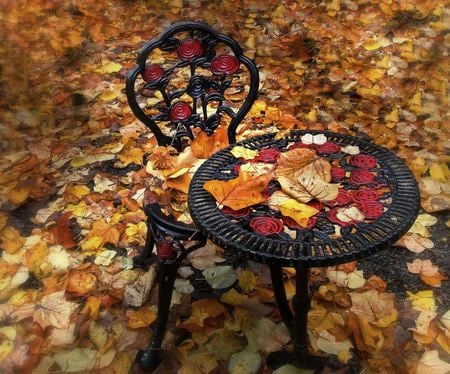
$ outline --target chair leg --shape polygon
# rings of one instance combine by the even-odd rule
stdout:
[[[153,231],[150,224],[147,224],[147,233],[146,238],[145,245],[141,253],[137,256],[133,258],[133,265],[136,267],[144,268],[147,266],[146,262],[152,253],[155,242],[154,235]]]
[[[159,364],[161,360],[160,354],[161,350],[161,346],[165,335],[168,319],[173,289],[179,263],[178,261],[168,263],[160,260],[158,266],[158,307],[157,318],[152,341],[148,348],[144,351],[139,352],[136,360],[142,369],[147,370],[154,370]]]
[[[270,265],[270,269],[272,281],[272,285],[277,305],[284,322],[290,333],[292,337],[294,333],[294,319],[293,314],[289,306],[286,295],[283,279],[282,267],[275,265]]]

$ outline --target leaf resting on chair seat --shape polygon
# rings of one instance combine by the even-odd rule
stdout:
[[[238,210],[266,201],[267,198],[262,195],[262,193],[267,187],[272,177],[269,173],[254,177],[245,172],[241,172],[237,178],[227,181],[215,180],[211,180],[205,183],[204,188],[210,193],[211,193],[219,204],[227,206],[234,210]]]

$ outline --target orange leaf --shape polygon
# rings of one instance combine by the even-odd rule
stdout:
[[[445,276],[438,272],[432,276],[428,276],[423,274],[420,274],[420,279],[425,283],[433,287],[440,287],[441,285],[441,281],[444,280],[448,279],[449,278]]]
[[[55,239],[55,243],[62,245],[66,249],[70,249],[76,246],[74,239],[74,234],[70,227],[69,217],[71,216],[71,212],[68,212],[59,217],[60,218],[56,221],[56,225],[53,226],[50,231],[53,233]]]
[[[314,150],[306,148],[295,148],[282,153],[281,153],[278,160],[278,164],[275,172],[277,176],[295,177],[297,171],[312,162],[316,155],[316,153]]]
[[[188,193],[189,187],[191,180],[191,178],[188,173],[184,173],[186,174],[183,174],[179,177],[166,179],[166,183],[167,187],[180,191],[186,194]]]
[[[1,232],[0,239],[0,249],[3,249],[7,253],[11,254],[14,253],[22,247],[25,242],[25,238],[21,236],[20,232],[12,226],[8,226]]]
[[[120,237],[120,233],[115,227],[111,226],[103,220],[98,220],[93,224],[92,229],[87,237],[87,238],[91,238],[97,236],[102,238],[102,243],[109,243],[115,245],[117,245]]]
[[[94,274],[88,272],[74,271],[70,275],[66,286],[66,290],[77,295],[77,296],[81,296],[93,291],[96,285],[97,279]]]
[[[147,327],[155,321],[157,316],[155,309],[146,307],[143,307],[137,310],[128,310],[126,315],[127,319],[126,326],[132,329],[135,329],[145,327]]]
[[[205,189],[212,194],[219,204],[225,205],[235,210],[241,209],[266,201],[267,198],[262,195],[262,191],[264,191],[273,177],[269,174],[265,174],[255,177],[252,176],[245,172],[241,172],[237,178],[228,181],[214,180],[210,180],[203,185]]]
[[[209,136],[203,131],[198,134],[192,142],[191,145],[192,151],[195,156],[200,159],[205,159],[209,157],[214,153],[228,145],[227,127],[222,126],[217,129],[213,135]]]

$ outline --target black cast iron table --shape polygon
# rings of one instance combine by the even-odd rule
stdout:
[[[228,147],[214,154],[196,172],[191,183],[189,193],[189,209],[194,222],[202,233],[209,239],[226,250],[240,255],[244,258],[266,264],[270,266],[275,297],[280,313],[292,336],[294,347],[292,360],[295,365],[302,367],[309,367],[313,359],[308,354],[307,327],[307,314],[311,304],[308,283],[308,269],[312,267],[333,266],[369,256],[379,250],[387,248],[402,236],[410,227],[418,214],[420,198],[416,181],[407,167],[394,153],[371,142],[358,138],[337,133],[314,131],[292,131],[290,135],[277,140],[274,133],[248,139]],[[325,213],[319,214],[315,228],[297,230],[297,235],[295,239],[285,234],[265,236],[249,228],[249,217],[237,219],[223,211],[211,194],[204,189],[205,182],[216,179],[225,180],[235,178],[236,166],[243,161],[236,158],[230,153],[233,146],[240,145],[253,150],[272,149],[283,152],[301,141],[301,136],[307,134],[315,135],[325,134],[328,143],[333,143],[341,148],[347,145],[358,146],[361,153],[369,155],[377,160],[377,167],[365,170],[375,172],[376,178],[368,183],[364,188],[384,186],[384,195],[377,198],[383,206],[383,213],[367,221],[344,225],[340,231],[340,235],[332,235],[332,230]],[[282,273],[282,266],[296,267],[296,294],[293,300],[294,315],[289,306],[284,288]],[[324,154],[333,162],[339,164],[348,175],[358,168],[350,162],[352,156],[339,150],[333,154]],[[273,212],[267,212],[263,206],[257,206],[250,215],[268,214],[274,216]],[[359,188],[345,179],[340,181],[352,194]]]

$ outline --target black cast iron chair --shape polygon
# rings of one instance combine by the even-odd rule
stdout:
[[[230,145],[236,141],[236,129],[253,104],[257,96],[259,81],[258,69],[253,61],[244,55],[238,43],[230,37],[217,33],[207,25],[196,22],[179,22],[171,26],[157,38],[147,42],[139,53],[136,64],[128,74],[126,82],[126,93],[129,104],[136,117],[144,123],[153,133],[159,146],[172,146],[181,152],[189,143],[200,129],[210,135],[222,124],[228,125],[228,138]],[[178,222],[163,213],[159,205],[156,203],[145,206],[145,212],[148,218],[146,244],[141,254],[134,259],[135,266],[145,266],[155,244],[157,249],[159,290],[158,301],[158,314],[152,342],[148,349],[139,353],[136,360],[141,368],[150,370],[156,367],[160,360],[161,345],[166,331],[173,289],[178,267],[189,253],[205,245],[206,239],[198,231],[195,226]],[[243,89],[246,84],[248,92]]]

